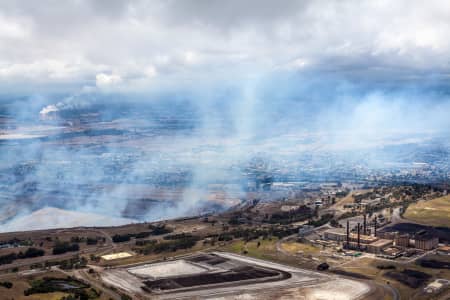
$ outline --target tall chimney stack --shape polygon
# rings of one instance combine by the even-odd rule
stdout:
[[[374,235],[376,238],[377,234],[377,219],[375,216],[374,223]]]
[[[363,228],[363,235],[367,235],[366,222],[366,213],[364,213]]]
[[[347,250],[349,247],[349,229],[350,231],[349,226],[349,221],[347,220],[346,235]]]
[[[357,246],[359,250],[360,248],[360,228],[361,226],[359,222],[357,225],[358,226],[357,229]]]

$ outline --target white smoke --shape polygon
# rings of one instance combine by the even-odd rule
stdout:
[[[55,113],[59,111],[59,109],[56,105],[52,104],[50,104],[41,109],[40,114],[41,116],[45,116],[51,113]]]
[[[59,112],[70,110],[87,108],[91,105],[90,101],[79,99],[79,97],[77,96],[71,96],[55,104],[50,104],[42,108],[39,113],[41,117],[47,117],[51,115],[57,114]]]

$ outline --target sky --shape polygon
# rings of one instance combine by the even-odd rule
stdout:
[[[189,0],[177,1],[61,0],[17,1],[0,1],[0,130],[0,140],[9,134],[28,133],[27,129],[38,131],[49,119],[46,114],[70,112],[81,113],[86,108],[101,112],[103,120],[118,118],[133,119],[135,114],[152,123],[153,109],[164,108],[161,119],[181,123],[192,116],[197,140],[190,141],[191,132],[177,132],[179,140],[160,137],[148,141],[149,157],[130,166],[132,176],[153,175],[153,168],[140,169],[141,165],[161,163],[161,173],[171,169],[160,156],[161,150],[151,151],[160,139],[165,151],[166,143],[176,149],[167,161],[182,165],[191,162],[192,186],[196,187],[228,177],[230,166],[247,163],[255,153],[277,159],[288,149],[297,152],[342,151],[430,142],[433,134],[447,147],[450,140],[450,5],[447,0],[347,1]],[[102,161],[96,161],[96,172],[86,175],[85,167],[91,167],[91,149],[83,144],[76,150],[62,142],[58,147],[41,145],[38,141],[18,150],[0,151],[1,162],[19,164],[23,161],[44,160],[35,177],[27,179],[43,185],[59,184],[60,169],[49,169],[45,161],[78,162],[66,170],[66,178],[78,178],[82,182],[103,182]],[[197,203],[197,195],[183,195],[182,209]],[[121,146],[111,143],[102,148],[106,153],[121,155]],[[92,205],[91,212],[100,208],[111,209],[107,192],[103,206]],[[120,185],[113,192],[127,196],[131,191]],[[54,129],[64,132],[78,123],[62,122],[65,126]],[[128,110],[131,101],[150,105],[141,111],[139,105]],[[67,190],[77,199],[79,189]],[[23,186],[18,185],[13,187],[20,196]],[[192,149],[207,149],[200,154]],[[204,155],[207,162],[198,164]],[[279,160],[289,166],[290,160]],[[224,168],[217,168],[217,162],[223,164]],[[127,205],[122,200],[116,205]],[[110,167],[106,157],[105,168]],[[374,159],[373,165],[382,160]]]
[[[59,93],[132,93],[206,85],[221,85],[245,78],[257,78],[263,74],[294,74],[308,78],[326,76],[354,82],[423,84],[427,82],[444,86],[448,84],[450,71],[450,6],[447,1],[319,1],[269,1],[265,0],[229,1],[202,0],[171,1],[67,0],[19,1],[0,1],[0,95],[29,95]]]

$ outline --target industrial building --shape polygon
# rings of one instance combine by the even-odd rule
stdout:
[[[324,233],[324,239],[329,240],[337,241],[338,242],[342,242],[346,240],[346,233],[344,228],[334,228],[332,229],[326,230]]]
[[[342,243],[344,248],[365,251],[389,258],[396,258],[404,254],[406,248],[410,247],[411,243],[411,236],[408,234],[399,234],[399,232],[381,232],[377,234],[377,222],[367,222],[366,215],[363,215],[363,223],[357,223],[356,232],[350,232],[351,227],[348,220],[346,228],[335,228],[324,231],[323,236],[324,239]],[[438,238],[424,230],[414,235],[414,247],[425,251],[433,249],[438,246]],[[374,236],[370,235],[371,231],[370,229],[371,225],[370,223],[373,223],[374,231]]]
[[[118,259],[122,259],[127,258],[133,256],[133,255],[127,252],[118,252],[120,253],[115,253],[101,256],[101,259],[105,261],[115,260]]]
[[[420,234],[415,236],[414,241],[415,248],[421,249],[424,250],[430,250],[436,248],[438,245],[439,241],[437,237],[427,234]]]
[[[386,248],[392,246],[393,242],[392,240],[382,239],[372,236],[352,233],[348,233],[348,241],[347,236],[346,229],[342,228],[336,228],[334,229],[330,229],[324,232],[324,238],[327,240],[331,240],[345,243],[346,247],[350,249],[355,249],[364,250],[373,253],[378,254],[382,252]]]
[[[403,247],[405,248],[409,247],[410,243],[410,236],[408,234],[404,234],[402,235],[396,235],[394,238],[394,244],[399,247]]]
[[[379,236],[380,238],[387,239],[391,239],[393,240],[400,234],[396,231],[381,231],[383,232],[379,232],[377,236]]]
[[[393,245],[393,241],[392,240],[382,239],[378,239],[378,240],[372,243],[368,244],[366,249],[367,249],[368,252],[376,254],[380,254],[387,248]]]
[[[389,247],[383,250],[382,253],[378,253],[378,256],[385,258],[392,259],[394,259],[401,256],[404,252],[403,249],[399,248],[400,247],[392,246],[394,247]]]
[[[437,254],[442,255],[450,255],[450,246],[441,246],[443,247],[439,247],[436,251]]]
[[[324,232],[324,238],[328,240],[331,240],[340,242],[347,241],[347,236],[345,228],[337,228],[333,229],[330,229]],[[378,238],[373,236],[360,234],[359,236],[359,240],[361,244],[369,244],[374,242],[378,240]],[[349,242],[358,242],[358,234],[353,233],[349,233]]]

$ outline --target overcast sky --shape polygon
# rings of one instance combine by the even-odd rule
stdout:
[[[431,78],[447,83],[450,78],[450,3],[446,1],[412,1],[292,1],[232,0],[222,1],[204,0],[188,1],[118,1],[114,0],[94,1],[71,0],[35,1],[0,1],[0,86],[3,94],[10,92],[42,92],[72,90],[128,90],[151,89],[168,83],[172,85],[209,80],[228,80],[237,76],[257,76],[262,73],[291,72],[314,74],[334,74],[339,77],[370,78],[383,78],[389,80],[421,80]]]

